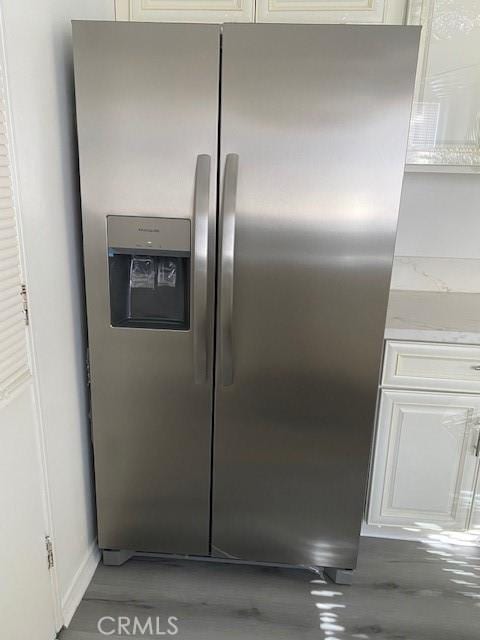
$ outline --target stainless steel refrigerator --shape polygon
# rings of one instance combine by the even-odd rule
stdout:
[[[112,562],[129,551],[208,556],[224,559],[354,569],[365,494],[387,303],[418,48],[419,28],[388,26],[237,24],[219,25],[79,22],[73,23],[94,449],[99,542]]]

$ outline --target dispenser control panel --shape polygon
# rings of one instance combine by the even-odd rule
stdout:
[[[109,215],[107,219],[107,226],[108,246],[112,249],[129,249],[165,252],[169,255],[189,255],[191,247],[191,241],[190,220],[186,219],[126,216],[119,216]]]

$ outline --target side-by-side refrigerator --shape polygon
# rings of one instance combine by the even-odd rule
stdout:
[[[418,27],[383,26],[252,24],[206,25],[138,23],[77,22],[73,23],[96,490],[100,548],[115,552],[152,552],[347,569],[355,568],[372,438],[386,312],[419,40]]]

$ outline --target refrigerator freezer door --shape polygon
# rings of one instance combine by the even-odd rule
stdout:
[[[74,23],[75,67],[83,217],[87,305],[91,368],[93,428],[100,547],[104,548],[204,554],[209,551],[209,521],[213,318],[219,46],[219,26],[210,25],[177,25],[82,22]],[[107,216],[139,216],[136,263],[124,272],[146,269],[139,261],[149,259],[149,245],[156,250],[172,250],[170,233],[161,238],[170,218],[188,220],[190,258],[172,258],[191,264],[190,317],[183,322],[188,330],[112,327],[109,307],[107,233]],[[154,256],[154,289],[162,299],[175,294],[160,258]],[[134,294],[148,294],[145,276]]]
[[[373,425],[384,327],[419,38],[419,28],[380,26],[228,25],[224,27],[222,75],[221,173],[228,158],[223,201],[227,203],[227,231],[222,237],[219,311],[218,373],[216,377],[212,555],[252,560],[349,568],[355,567]],[[237,155],[237,178],[231,179],[232,159]]]

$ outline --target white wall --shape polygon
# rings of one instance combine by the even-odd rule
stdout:
[[[424,173],[405,173],[400,211],[398,232],[395,252],[396,256],[419,256],[445,258],[459,258],[480,259],[480,174],[466,174]]]
[[[68,618],[75,603],[79,586],[94,557],[95,526],[91,477],[91,452],[85,388],[85,346],[84,299],[80,240],[76,150],[74,131],[70,23],[71,18],[114,19],[113,0],[1,0],[4,17],[7,65],[13,121],[33,335],[37,360],[42,418],[46,435],[47,459],[54,525],[55,554],[60,595]]]

